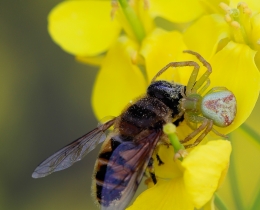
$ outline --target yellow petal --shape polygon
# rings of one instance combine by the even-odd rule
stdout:
[[[260,52],[259,50],[256,54],[255,58],[255,62],[258,69],[260,69]]]
[[[214,198],[213,200],[213,197],[208,203],[207,201],[206,205],[204,205],[203,210],[215,210]]]
[[[149,1],[147,6],[145,3],[148,1],[136,1],[136,12],[138,16],[144,27],[146,34],[149,34],[155,27],[154,21],[151,15],[149,5]]]
[[[151,81],[152,79],[157,73],[160,70],[169,63],[175,61],[182,61],[186,59],[183,50],[187,49],[185,44],[183,41],[182,36],[179,32],[175,31],[171,32],[167,32],[161,29],[155,29],[153,33],[144,40],[140,53],[144,56],[146,63],[146,68],[148,77],[148,81]],[[173,80],[179,82],[181,78],[180,74],[172,69],[170,69],[160,76],[160,79]],[[181,72],[186,73],[185,70],[181,69]]]
[[[260,50],[260,15],[259,13],[255,15],[254,15],[251,20],[252,31],[251,32],[251,39],[252,39],[251,41],[253,45],[255,50]]]
[[[179,160],[174,161],[174,150],[172,146],[162,145],[160,145],[157,152],[153,156],[154,162],[155,175],[159,178],[167,179],[171,179],[175,178],[180,177],[183,175],[182,167]],[[157,159],[156,154],[158,155],[160,159],[163,163],[161,165],[160,163]]]
[[[258,70],[254,62],[255,51],[254,51],[246,45],[232,42],[229,42],[228,45],[216,54],[214,56],[210,62],[212,66],[213,71],[210,77],[211,81],[211,87],[220,86],[226,87],[233,92],[236,97],[237,101],[237,112],[236,117],[233,124],[225,128],[216,128],[222,133],[228,133],[240,126],[248,117],[251,113],[253,109],[258,98],[260,86],[260,75]]]
[[[177,0],[170,0],[172,1],[166,0],[159,0],[161,1],[155,0],[150,0],[150,10],[153,15],[162,17],[173,22],[183,23],[184,22],[188,22],[193,20],[200,16],[203,12],[203,9],[200,4],[198,0],[181,0],[183,1]]]
[[[75,59],[80,62],[92,65],[99,66],[101,65],[103,61],[105,56],[103,55],[100,55],[96,56],[76,56]]]
[[[184,176],[184,181],[186,189],[192,201],[196,208],[200,208],[203,206],[212,198],[213,194],[217,189],[224,173],[229,164],[229,159],[231,151],[231,146],[230,142],[223,140],[219,140],[217,141],[211,141],[204,145],[195,147],[190,153],[183,161],[182,164],[185,169]]]
[[[222,2],[228,5],[229,5],[229,0],[210,0],[212,1],[204,0],[200,0],[201,5],[204,9],[207,14],[213,14],[222,13],[222,11],[223,11],[219,5]]]
[[[119,25],[116,21],[112,21],[110,15],[111,7],[111,3],[108,1],[64,1],[53,8],[48,17],[48,23],[49,21],[48,29],[50,34],[53,39],[61,48],[69,53],[76,55],[83,56],[91,56],[96,55],[107,50],[116,39],[120,31]]]
[[[143,33],[148,34],[154,29],[155,25],[152,16],[151,18],[150,9],[146,7],[148,7],[147,2],[149,1],[131,1],[129,3],[135,12],[135,13],[143,28]],[[132,39],[137,41],[137,38],[133,31],[133,29],[131,25],[125,15],[121,7],[119,7],[116,12],[115,15],[117,19],[121,24],[124,30],[128,37],[129,37]]]
[[[147,86],[146,82],[140,70],[137,66],[133,65],[131,61],[131,57],[134,53],[134,49],[137,49],[137,45],[129,40],[125,37],[121,37],[118,41],[108,52],[96,79],[94,86],[93,94],[92,99],[92,105],[95,113],[98,119],[101,119],[106,116],[118,116],[124,107],[129,104],[129,102],[142,94],[144,94]]]
[[[131,25],[128,20],[124,13],[124,12],[121,7],[120,7],[116,9],[115,16],[114,18],[119,22],[127,36],[128,37],[132,39],[133,40],[137,41],[137,37],[136,37]]]
[[[201,18],[196,22],[189,27],[184,34],[184,40],[187,45],[189,49],[195,51],[199,53],[207,60],[211,58],[216,51],[220,40],[225,39],[223,38],[229,37],[229,27],[228,25],[224,20],[223,16],[216,14],[212,14],[214,15],[208,15]]]
[[[159,180],[157,184],[153,187],[145,191],[140,195],[137,198],[133,204],[133,205],[126,209],[127,210],[193,210],[194,208],[185,189],[185,188],[182,177],[178,179],[172,179],[169,181]]]

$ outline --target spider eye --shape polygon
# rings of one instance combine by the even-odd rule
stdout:
[[[203,97],[201,105],[201,111],[204,116],[208,118],[213,120],[214,124],[220,127],[225,127],[231,124],[233,121],[235,117],[236,113],[236,99],[233,93],[227,90],[226,91],[222,91],[210,93]]]

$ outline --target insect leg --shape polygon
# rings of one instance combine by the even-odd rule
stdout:
[[[154,161],[152,157],[151,157],[148,164],[147,168],[149,172],[151,178],[154,184],[158,183],[157,182],[157,180],[155,174],[153,163]]]
[[[159,166],[164,164],[164,162],[163,162],[158,154],[156,154],[156,158],[158,162],[158,164]]]

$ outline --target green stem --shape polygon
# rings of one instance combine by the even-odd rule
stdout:
[[[254,139],[259,145],[260,143],[260,135],[255,131],[247,125],[245,123],[241,125],[240,128],[245,132],[251,136],[253,140]]]
[[[132,7],[128,4],[127,0],[118,0],[125,15],[136,37],[139,42],[140,42],[144,39],[145,35],[145,31],[142,24],[138,18],[135,12]]]
[[[259,183],[258,185],[258,192],[252,207],[249,209],[255,210],[260,209],[260,194]]]
[[[234,209],[239,210],[243,210],[245,209],[243,203],[242,204],[242,199],[239,187],[238,186],[237,174],[235,164],[234,152],[232,152],[230,160],[229,178],[232,192],[232,194],[234,198],[234,203],[236,208]],[[230,137],[232,138],[232,134]]]
[[[174,149],[175,154],[177,154],[179,151],[184,150],[185,150],[184,146],[181,144],[175,132],[176,132],[176,126],[175,126],[171,123],[167,123],[169,124],[164,125],[163,130],[164,132],[168,137]],[[183,158],[181,157],[178,159],[182,161]]]
[[[215,195],[215,201],[214,199],[216,207],[220,210],[228,210],[228,209],[218,195]]]
[[[253,139],[259,144],[260,144],[260,135],[250,127],[244,123],[240,127],[243,131],[250,135],[252,138]],[[250,209],[260,209],[260,188],[258,183],[258,187],[255,189],[259,189],[258,190],[256,197],[252,206]]]

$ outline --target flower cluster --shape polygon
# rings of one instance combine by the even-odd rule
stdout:
[[[49,15],[49,24],[48,28],[52,38],[61,48],[75,56],[79,61],[100,66],[93,90],[92,101],[94,112],[99,120],[108,115],[117,116],[127,103],[144,93],[148,84],[157,72],[168,63],[174,61],[195,60],[189,55],[183,54],[183,50],[189,49],[198,52],[211,63],[213,70],[210,87],[221,86],[226,87],[233,92],[237,100],[237,115],[233,124],[225,128],[219,128],[218,131],[225,134],[229,133],[240,126],[250,114],[258,98],[260,83],[259,69],[260,65],[260,6],[254,1],[239,3],[231,0],[219,1],[195,0],[191,1],[141,0],[121,0],[115,2],[103,1],[65,1],[56,6]],[[221,183],[229,164],[229,158],[231,151],[231,146],[229,142],[222,140],[215,140],[194,148],[182,162],[174,162],[171,148],[160,147],[162,159],[169,164],[154,169],[159,180],[157,184],[143,193],[129,209],[192,209],[210,205],[211,199]],[[173,81],[186,85],[191,73],[191,69],[187,67],[169,70],[159,78]],[[177,128],[177,133],[181,139],[191,132],[190,128],[184,123]],[[206,71],[202,68],[199,75]]]

